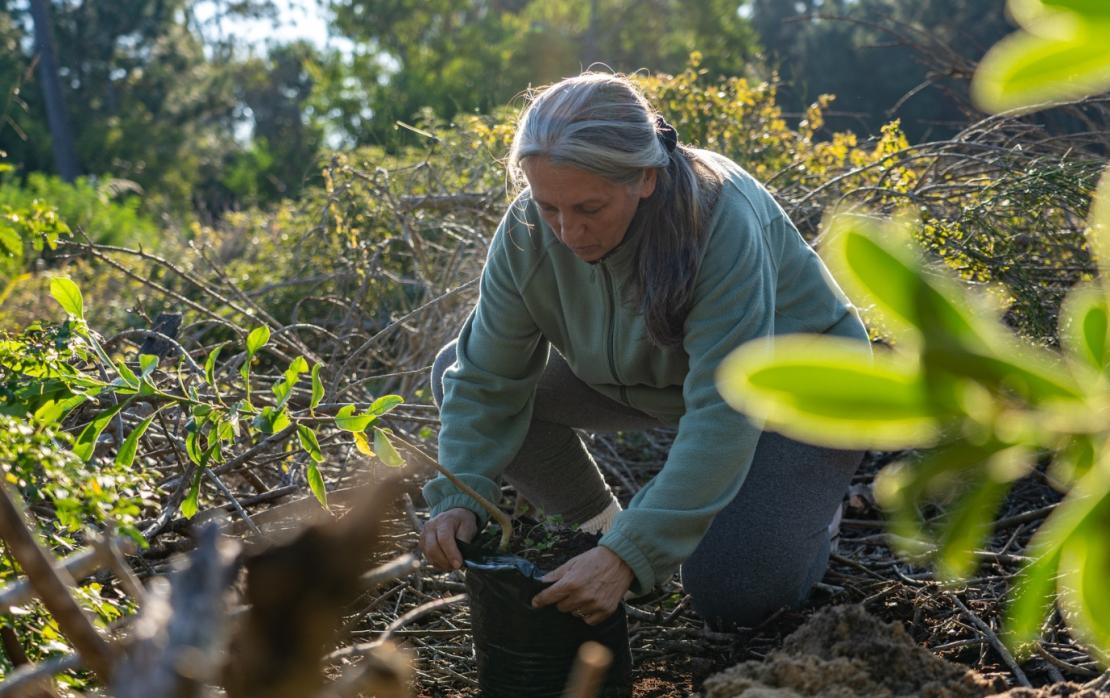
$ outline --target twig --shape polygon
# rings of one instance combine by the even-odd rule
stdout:
[[[410,698],[409,686],[412,672],[411,659],[408,653],[390,643],[379,647],[358,665],[347,670],[339,679],[319,693],[315,698],[345,698],[364,695],[372,695],[376,698]]]
[[[339,649],[326,656],[325,661],[332,662],[351,657],[363,655],[371,651],[385,643],[393,633],[409,623],[442,608],[461,602],[467,598],[467,594],[463,593],[431,601],[416,607],[405,613],[390,624],[377,639],[371,642],[354,645]]]
[[[296,429],[296,425],[292,424],[279,432],[271,435],[247,450],[217,466],[210,466],[211,470],[217,474],[221,474],[237,467],[256,455],[264,451],[271,446],[289,438]],[[164,483],[165,486],[173,486],[179,482],[180,478],[172,478]]]
[[[203,374],[203,370],[192,358],[186,349],[175,339],[158,331],[142,329],[132,329],[122,331],[104,340],[102,344],[106,347],[113,345],[116,341],[127,338],[137,337],[141,339],[145,339],[153,337],[168,344],[176,349],[179,355],[185,360],[191,371],[197,374]]]
[[[238,514],[256,536],[262,539],[266,538],[264,534],[261,530],[255,523],[239,501],[222,480],[211,469],[205,468],[204,472],[205,476],[212,480],[228,500]]]
[[[1031,684],[1013,656],[1001,641],[991,627],[972,611],[953,592],[946,592],[947,596],[958,606],[961,611],[987,639],[1009,668],[1020,685],[1031,688]]]
[[[1060,670],[1061,665],[1070,669],[1072,666],[1057,658],[1046,649],[1041,642],[1036,642],[1036,650],[1039,655],[1047,661],[1046,669],[1052,677],[1054,682],[1063,683],[1067,680]]]
[[[360,346],[349,354],[333,375],[331,389],[335,388],[341,378],[346,375],[347,370],[353,360],[360,355],[387,333],[401,326],[405,321],[449,297],[478,284],[479,278],[474,278],[432,299],[393,321],[386,327],[376,333],[368,339]],[[336,395],[343,395],[346,391],[345,387],[343,391],[339,391]]]
[[[460,480],[452,473],[421,449],[394,433],[389,436],[395,440],[445,477],[462,492],[474,499],[495,519],[502,530],[499,550],[503,552],[508,550],[512,529],[511,519],[494,504],[481,495],[471,487]]]
[[[111,647],[98,633],[87,616],[70,594],[69,587],[77,586],[66,570],[56,568],[51,559],[36,541],[9,495],[6,485],[0,485],[0,536],[7,542],[12,554],[20,565],[38,596],[57,622],[62,632],[81,656],[83,662],[106,684],[111,681],[114,655]]]
[[[422,525],[417,515],[412,497],[407,492],[402,495],[402,500],[407,519],[414,532],[420,534],[422,530]]]
[[[365,587],[370,588],[376,587],[386,582],[405,577],[421,568],[420,560],[414,554],[408,553],[390,562],[373,569],[363,574],[360,580]]]
[[[145,601],[145,594],[142,584],[123,558],[123,554],[110,530],[107,534],[95,534],[91,540],[92,546],[98,555],[100,562],[113,572],[123,588],[141,607]]]
[[[34,695],[44,687],[53,676],[81,667],[82,663],[79,655],[75,653],[51,659],[35,665],[25,665],[8,674],[6,678],[0,685],[0,698],[22,698]]]
[[[1088,679],[1099,676],[1099,672],[1083,667],[1072,664],[1057,657],[1049,652],[1042,642],[1036,642],[1036,649],[1038,654],[1055,667]],[[1065,681],[1062,677],[1059,681]]]
[[[88,548],[74,553],[61,561],[61,565],[65,572],[73,578],[79,580],[92,574],[103,566],[103,562],[98,551],[92,548]],[[29,581],[23,579],[0,590],[0,613],[8,613],[11,607],[21,605],[28,602],[34,598],[34,591]],[[122,554],[131,554],[135,552],[136,548],[135,542],[129,537],[120,537],[115,541]]]
[[[1043,507],[1000,519],[994,522],[994,527],[996,531],[1013,525],[1030,522],[1044,517],[1051,513],[1058,507],[1058,504],[1053,504]]]

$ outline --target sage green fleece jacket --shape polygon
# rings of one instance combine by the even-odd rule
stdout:
[[[544,370],[551,345],[558,349],[577,376],[600,393],[679,427],[662,471],[635,495],[599,542],[623,559],[635,573],[633,592],[642,593],[668,578],[695,549],[714,517],[737,494],[750,466],[761,429],[723,402],[715,386],[715,370],[727,353],[749,340],[773,334],[824,333],[866,339],[866,332],[818,256],[811,250],[770,194],[738,165],[719,155],[698,151],[721,170],[725,182],[712,214],[681,348],[661,349],[647,341],[643,315],[623,299],[633,273],[628,239],[598,263],[583,262],[556,239],[525,191],[511,206],[494,235],[480,283],[480,298],[459,334],[456,364],[445,372],[439,450],[441,463],[482,495],[496,502],[499,476],[520,448],[531,421],[536,383]],[[462,506],[476,513],[484,524],[488,516],[476,503],[441,476],[425,485],[423,492],[433,514]]]

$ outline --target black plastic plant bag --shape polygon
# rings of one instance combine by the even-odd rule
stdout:
[[[631,664],[626,613],[623,604],[608,619],[593,627],[572,614],[559,611],[555,605],[533,609],[532,597],[552,584],[538,581],[547,573],[521,557],[493,552],[470,544],[459,542],[467,570],[466,577],[480,688],[485,698],[559,697],[563,695],[579,646],[590,640],[601,643],[613,653],[613,661],[606,675],[601,695],[606,698],[623,698],[631,695]]]

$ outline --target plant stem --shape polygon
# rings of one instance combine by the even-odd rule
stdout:
[[[498,550],[504,552],[508,551],[512,527],[511,518],[491,502],[471,487],[460,480],[452,473],[421,449],[394,433],[390,433],[388,437],[395,440],[419,457],[427,464],[434,468],[465,494],[476,500],[482,507],[498,524],[501,528],[501,539]]]

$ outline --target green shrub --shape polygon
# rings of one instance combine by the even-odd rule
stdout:
[[[95,242],[113,245],[141,245],[148,248],[157,246],[159,238],[158,223],[138,211],[140,204],[137,185],[121,180],[98,180],[82,177],[70,185],[57,177],[32,172],[23,184],[11,178],[0,183],[0,206],[15,210],[32,208],[36,202],[48,204],[73,231],[81,231]]]

